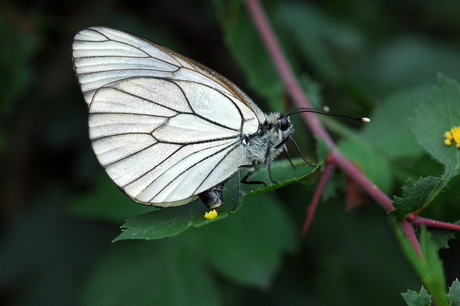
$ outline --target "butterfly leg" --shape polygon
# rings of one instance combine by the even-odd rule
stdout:
[[[278,182],[273,179],[271,171],[271,166],[273,159],[272,155],[273,153],[273,144],[271,143],[269,143],[266,154],[266,157],[267,169],[271,183],[276,184],[278,184]],[[278,148],[278,146],[274,147],[277,148]]]
[[[296,168],[292,161],[292,160],[286,145],[283,146],[284,150],[284,151],[288,160],[289,160],[290,164],[293,168],[294,169]]]
[[[261,181],[247,181],[248,178],[256,172],[250,172],[246,174],[240,181],[241,183],[248,184],[259,184],[264,185],[265,188],[268,185],[265,182]]]
[[[255,166],[254,164],[250,164],[248,165],[240,165],[238,168],[237,174],[238,180],[238,186],[237,197],[235,205],[231,212],[236,210],[241,200],[241,193],[242,195],[241,187],[241,183],[248,184],[261,184],[265,186],[266,188],[267,184],[265,182],[261,181],[249,181],[247,179],[256,172],[254,170]],[[248,172],[242,179],[241,176],[241,169],[245,169],[243,168],[252,169],[252,171]]]
[[[267,168],[270,180],[273,184],[278,184],[278,182],[273,179],[271,169],[271,164],[273,163],[269,162],[267,166]]]
[[[308,165],[312,167],[316,167],[318,165],[310,163],[301,152],[300,149],[297,144],[291,136],[290,136],[286,139],[290,139],[294,145],[298,153],[301,157]]]
[[[292,137],[293,136],[288,136],[288,137],[284,139],[277,145],[274,147],[277,149],[283,146],[285,147],[285,152],[286,152],[291,163],[291,165],[293,165],[289,157],[288,151],[287,150],[285,146],[285,143],[289,140],[291,140],[295,147],[298,153],[301,157],[308,165],[312,167],[316,167],[318,165],[310,163],[301,152],[299,147],[295,141]]]

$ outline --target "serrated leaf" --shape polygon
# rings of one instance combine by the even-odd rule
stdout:
[[[431,236],[431,238],[433,242],[437,248],[447,249],[449,248],[448,241],[455,238],[455,235],[453,231],[445,230],[430,230]]]
[[[443,180],[439,178],[433,177],[429,177],[425,178],[421,178],[414,184],[411,178],[408,179],[402,189],[403,191],[402,197],[394,196],[393,203],[396,209],[390,212],[396,219],[396,221],[400,222],[404,221],[409,214],[416,212],[420,210],[429,204],[429,202],[433,197],[434,192],[438,191],[437,187],[441,184]]]
[[[420,245],[423,256],[421,260],[417,255],[399,226],[395,224],[394,227],[395,231],[403,249],[410,262],[425,284],[432,297],[438,306],[447,306],[448,304],[447,300],[445,278],[442,262],[439,257],[438,250],[431,240],[430,235],[426,228],[422,227],[420,231]]]
[[[408,306],[428,306],[432,304],[431,296],[429,295],[427,290],[426,289],[422,287],[419,293],[409,290],[405,293],[401,293],[404,299]]]
[[[447,146],[444,143],[444,133],[457,126],[460,126],[460,87],[457,82],[446,77],[441,74],[438,79],[438,83],[434,88],[429,99],[421,103],[416,112],[412,122],[412,128],[420,145],[434,158],[445,166],[445,172],[444,177],[451,177],[460,174],[460,150],[455,147],[455,145]]]
[[[449,289],[449,291],[448,296],[452,304],[450,305],[455,306],[460,306],[460,283],[457,278],[454,282],[453,280],[452,286]]]
[[[228,216],[229,211],[233,210],[237,193],[237,180],[235,176],[229,183],[224,195],[224,205],[219,210],[219,217],[213,220],[207,220],[203,217],[205,212],[209,211],[201,201],[197,201],[183,206],[166,208],[140,215],[130,219],[122,226],[123,232],[113,240],[116,241],[126,239],[158,239],[166,237],[174,236],[191,227],[199,227],[221,219]],[[256,185],[242,185],[244,192],[248,188],[252,188],[245,192],[245,196],[253,196],[265,192],[275,190],[289,184],[297,181],[305,177],[318,169],[304,164],[293,169],[287,160],[274,162],[272,165],[272,177],[277,180],[279,184],[271,184],[263,188],[257,188]],[[263,170],[251,176],[251,180],[256,180],[269,182],[268,174],[268,170]],[[294,164],[299,165],[301,159],[294,159]]]

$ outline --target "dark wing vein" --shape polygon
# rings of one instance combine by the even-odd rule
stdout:
[[[194,195],[197,191],[204,183],[210,176],[215,169],[224,161],[229,154],[233,152],[234,148],[235,149],[240,145],[241,141],[240,142],[236,142],[234,147],[226,153],[224,157],[217,163],[215,165],[202,181],[199,185],[195,190]],[[238,169],[235,169],[235,173],[237,170]]]
[[[170,154],[154,167],[147,170],[147,171],[140,175],[138,177],[127,183],[122,186],[123,188],[135,182],[143,177],[149,173],[153,171],[164,163],[170,158],[176,154],[186,146],[185,144]],[[204,150],[219,146],[219,144],[215,144],[217,145],[207,147],[196,151],[189,155],[186,156],[189,157],[199,153]],[[146,190],[147,188],[153,184],[156,179],[155,180],[150,183],[150,184],[146,185],[142,191],[142,192]],[[176,165],[174,164],[167,169],[162,173],[165,173],[170,169]]]
[[[124,133],[118,133],[109,135],[101,136],[89,139],[94,142],[99,140],[113,137],[125,135],[148,135],[154,138],[150,133],[140,132],[128,132]]]
[[[194,167],[208,159],[226,150],[231,147],[232,147],[236,148],[240,142],[241,141],[237,141],[232,143],[231,143],[226,146],[223,148],[217,151],[212,154],[208,155],[200,160],[191,165],[187,168],[180,174],[175,177],[175,178],[171,179],[169,183],[167,184],[152,197],[149,202],[150,202],[159,194],[166,188],[182,175],[185,175],[186,172],[190,170]],[[156,179],[155,179],[142,190],[144,191],[153,184],[154,184]],[[200,151],[198,151],[188,156],[191,156],[198,153]],[[209,147],[205,149],[209,149],[211,147]],[[211,168],[215,170],[215,167]],[[208,174],[207,178],[210,175]],[[166,173],[167,171],[163,172]]]

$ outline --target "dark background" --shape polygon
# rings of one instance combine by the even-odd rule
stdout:
[[[218,18],[213,1],[154,0],[150,1],[49,1],[3,1],[0,5],[0,163],[1,186],[0,219],[0,305],[121,305],[122,301],[103,299],[111,294],[94,292],[96,278],[101,276],[101,261],[120,259],[109,270],[121,269],[127,263],[135,262],[144,245],[161,254],[166,243],[174,243],[176,238],[150,242],[112,242],[124,220],[148,209],[130,202],[110,184],[94,155],[87,134],[87,109],[73,73],[71,58],[72,37],[81,29],[95,25],[113,26],[148,38],[202,63],[223,74],[253,97],[264,111],[275,108],[250,87],[250,82],[227,46],[228,39],[222,30],[223,20]],[[460,75],[460,3],[454,0],[432,1],[308,1],[310,26],[296,30],[314,36],[309,59],[301,53],[290,25],[280,21],[279,2],[263,1],[274,20],[276,30],[282,34],[291,57],[296,59],[296,70],[305,72],[321,90],[321,95],[336,112],[370,116],[373,109],[397,90],[422,86],[428,88],[436,82],[436,72],[458,79]],[[281,254],[281,263],[266,286],[251,286],[225,277],[209,268],[217,288],[220,303],[224,305],[248,305],[256,302],[266,305],[404,305],[400,293],[408,289],[419,291],[422,284],[405,259],[384,211],[364,196],[365,205],[351,212],[343,209],[348,183],[340,176],[336,176],[338,191],[319,210],[312,228],[304,240],[296,240],[295,250]],[[276,193],[291,219],[294,236],[299,234],[305,214],[305,200],[311,197],[315,182],[311,181],[306,192],[299,185],[285,188]],[[446,206],[439,205],[429,211],[429,216],[452,222],[459,218],[457,183],[455,179],[443,199]],[[423,154],[398,161],[395,165],[412,166],[402,169],[415,175],[429,173],[437,176],[442,169]],[[451,249],[442,252],[449,284],[459,275],[458,259],[459,245],[453,241]],[[149,305],[156,301],[150,289],[137,286],[128,300],[130,305]],[[117,279],[107,289],[127,287],[137,279],[135,271],[128,270],[133,273]],[[112,202],[121,201],[123,209],[105,213],[96,211],[100,202],[110,210]],[[392,193],[400,194],[400,183],[408,177],[396,171]],[[343,27],[351,29],[341,42],[334,42],[334,31]],[[96,206],[94,213],[83,213],[74,206],[89,204]],[[179,297],[186,291],[172,281],[169,285]],[[164,304],[181,305],[181,300],[166,296]],[[313,151],[306,139],[300,141],[303,151]],[[229,244],[226,251],[238,257],[238,248]],[[184,283],[193,283],[196,277],[191,273]],[[121,257],[119,249],[132,250]],[[297,130],[306,133],[299,120]],[[304,5],[304,1],[283,1]],[[188,300],[187,304],[193,305],[201,302]],[[165,271],[176,269],[166,264]],[[329,54],[323,58],[322,47]]]

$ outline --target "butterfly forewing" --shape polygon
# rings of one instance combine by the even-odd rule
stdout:
[[[109,83],[133,77],[142,77],[140,76],[163,78],[174,80],[188,80],[209,86],[243,102],[253,111],[261,122],[265,121],[265,116],[252,100],[230,81],[216,72],[198,63],[160,45],[134,35],[114,29],[102,27],[93,27],[81,31],[75,37],[73,45],[73,57],[75,69],[86,101],[89,105],[96,90]]]
[[[76,72],[89,109],[89,129],[93,147],[98,159],[114,182],[129,196],[139,203],[161,206],[173,206],[185,204],[196,199],[197,195],[229,179],[238,169],[239,165],[250,163],[242,146],[243,134],[256,134],[263,114],[239,89],[227,80],[211,70],[163,47],[127,33],[107,28],[90,28],[77,34],[74,44],[74,63]]]

